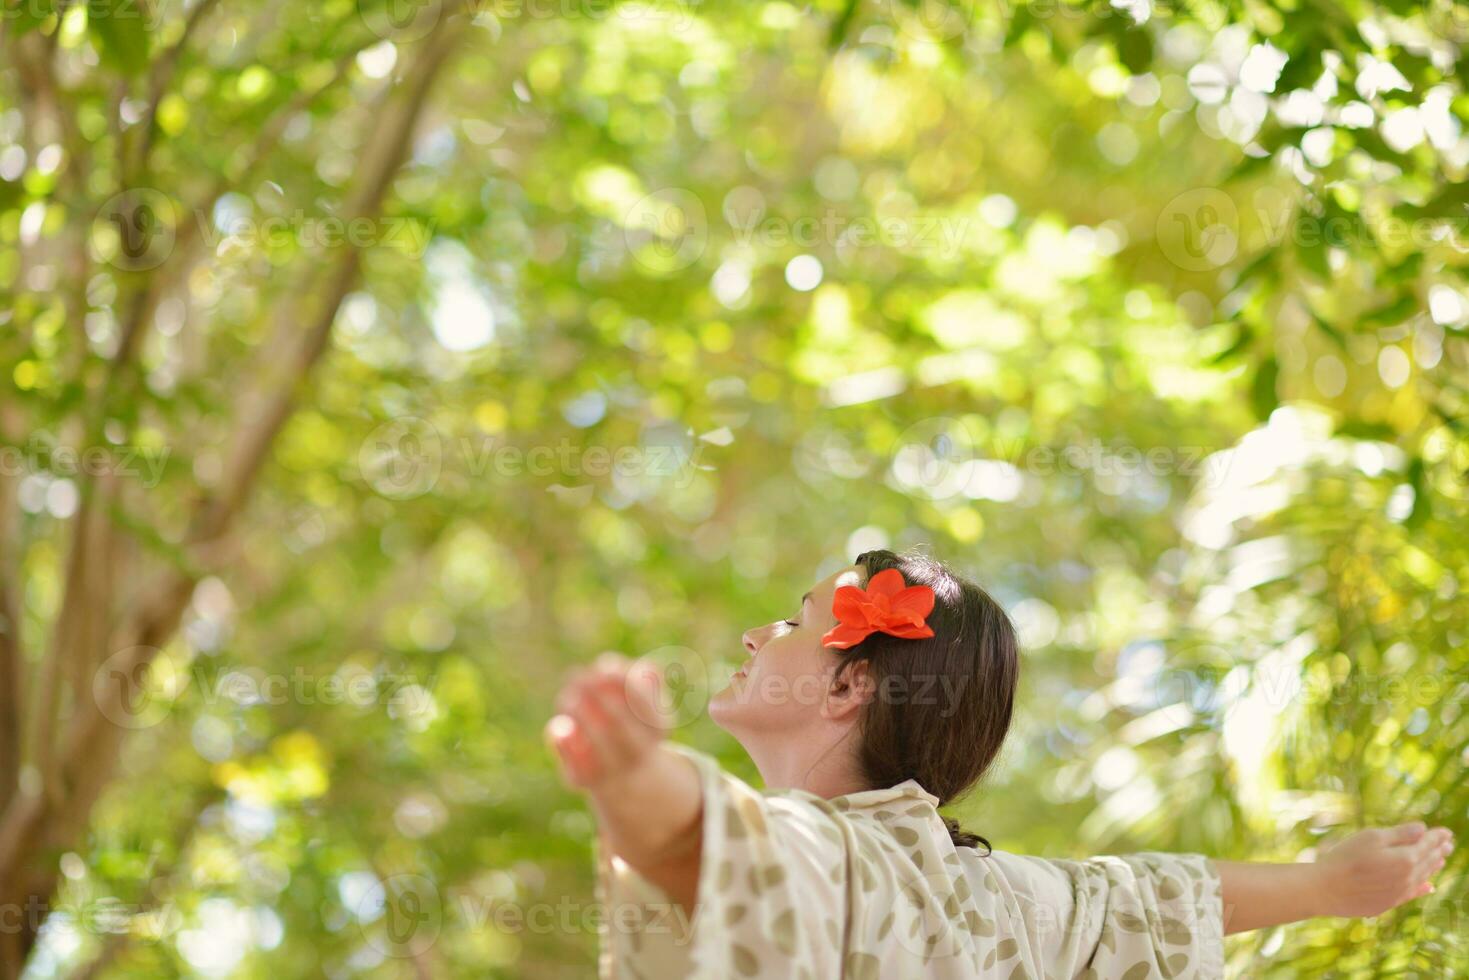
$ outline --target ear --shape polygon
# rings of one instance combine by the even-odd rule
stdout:
[[[865,704],[872,700],[876,692],[876,685],[865,661],[855,661],[838,674],[834,670],[822,706],[822,716],[832,720],[842,720],[855,717]]]

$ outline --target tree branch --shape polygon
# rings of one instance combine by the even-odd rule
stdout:
[[[358,53],[368,45],[364,44],[342,54],[336,63],[332,75],[316,88],[297,93],[285,106],[271,117],[262,129],[244,165],[236,174],[221,174],[208,192],[184,212],[183,218],[210,214],[218,200],[235,187],[242,186],[255,175],[277,146],[291,119],[340,83],[350,69]],[[166,278],[157,273],[135,295],[127,314],[122,320],[119,343],[114,355],[114,368],[129,362],[140,346],[143,329],[170,286],[185,277],[200,236],[200,220],[183,220],[177,229],[172,255],[164,267],[173,270],[173,274]]]
[[[22,755],[24,685],[25,677],[18,567],[24,551],[20,535],[17,494],[18,476],[0,469],[0,813],[4,812],[18,786]],[[18,442],[17,413],[13,406],[3,405],[0,409],[0,442],[11,444]]]
[[[156,120],[160,105],[185,50],[194,33],[207,15],[219,4],[220,0],[199,0],[187,16],[181,36],[153,65],[150,73],[148,106],[144,114],[140,138],[131,171],[135,175],[146,173],[156,131]]]
[[[235,418],[251,420],[236,437],[234,451],[226,465],[222,493],[202,509],[195,530],[196,540],[206,541],[216,536],[235,515],[257,475],[271,442],[294,410],[297,388],[305,381],[326,347],[340,304],[355,283],[361,256],[359,248],[343,245],[334,267],[326,273],[325,300],[309,315],[303,340],[283,360],[281,369],[273,372],[264,391],[244,400]],[[358,218],[376,216],[394,176],[407,153],[415,123],[434,80],[458,38],[441,29],[450,20],[446,16],[425,42],[425,49],[403,77],[401,99],[384,107],[385,119],[374,129],[362,155],[359,184],[343,209],[342,218],[348,224]],[[300,328],[292,325],[290,333],[298,333]]]
[[[34,745],[47,794],[57,795],[61,768],[52,764],[61,677],[66,672],[77,695],[84,698],[90,672],[101,659],[87,656],[89,650],[102,650],[104,637],[93,627],[99,614],[105,619],[111,608],[110,566],[103,567],[115,550],[116,530],[106,514],[116,503],[115,480],[107,487],[82,478],[73,540],[69,551],[62,612],[54,627],[52,649],[44,664],[39,686]],[[86,439],[88,445],[99,444],[108,406],[130,376],[147,324],[170,287],[187,276],[201,235],[198,221],[182,221],[178,227],[171,260],[149,277],[131,297],[107,377],[92,405]],[[206,210],[233,186],[238,186],[267,159],[293,115],[345,78],[359,48],[342,54],[330,79],[318,88],[297,95],[285,110],[275,115],[258,141],[244,171],[234,180],[222,177],[201,206]],[[192,11],[185,35],[172,51],[180,52],[183,42],[218,0],[205,0]],[[355,254],[349,275],[355,276]]]
[[[97,692],[98,699],[79,698],[59,753],[67,796],[60,806],[48,794],[18,795],[0,821],[0,902],[24,899],[26,884],[37,879],[36,858],[75,839],[112,772],[124,730],[107,719],[123,705],[122,683]],[[272,442],[295,409],[298,394],[326,350],[339,305],[355,283],[361,260],[357,247],[345,244],[319,276],[323,289],[300,294],[323,297],[306,311],[304,337],[284,359],[286,369],[265,389],[258,404],[240,406],[240,430],[234,437],[221,493],[200,503],[186,537],[187,548],[206,551],[217,543],[241,511],[262,468]],[[381,112],[373,113],[361,163],[358,182],[343,212],[347,219],[377,216],[410,146],[413,132],[437,76],[465,32],[447,15],[438,22]],[[191,570],[171,569],[153,594],[145,599],[112,632],[108,650],[131,650],[130,662],[117,665],[123,677],[137,676],[129,668],[143,668],[176,631],[198,578]]]

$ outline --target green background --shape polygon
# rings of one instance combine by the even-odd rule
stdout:
[[[1013,612],[1026,645],[1018,721],[998,768],[954,813],[1001,849],[1063,858],[1153,848],[1294,861],[1325,835],[1415,818],[1469,829],[1466,378],[1469,7],[1440,3],[977,4],[308,3],[6,0],[0,66],[0,866],[3,908],[45,899],[44,929],[4,929],[0,974],[113,977],[585,977],[596,954],[589,812],[559,781],[540,737],[560,676],[606,649],[679,664],[680,738],[754,780],[748,759],[698,712],[748,627],[788,615],[806,587],[866,547],[924,547],[972,574]],[[1440,876],[1438,894],[1372,921],[1316,921],[1230,940],[1231,976],[1449,976],[1469,970],[1462,849]]]

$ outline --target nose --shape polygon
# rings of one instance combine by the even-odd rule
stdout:
[[[767,638],[769,627],[758,627],[746,631],[742,637],[743,646],[752,657],[756,654]]]

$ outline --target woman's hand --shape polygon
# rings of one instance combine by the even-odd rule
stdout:
[[[1374,916],[1434,891],[1430,878],[1443,867],[1454,846],[1453,835],[1446,827],[1426,828],[1423,823],[1413,822],[1396,827],[1362,830],[1324,849],[1316,862],[1323,914],[1334,916]]]
[[[658,701],[661,681],[656,671],[646,664],[634,664],[615,654],[603,654],[592,667],[573,671],[557,698],[557,712],[544,729],[568,785],[588,793],[606,851],[634,867],[686,910],[694,907],[701,865],[702,835],[702,786],[694,764],[664,743],[667,721]]]
[[[1289,923],[1317,916],[1370,917],[1432,892],[1430,877],[1442,868],[1453,847],[1452,834],[1444,827],[1429,829],[1417,822],[1395,827],[1363,830],[1321,850],[1315,863],[1270,864],[1214,861],[1222,883],[1226,934]]]
[[[603,654],[592,667],[578,669],[569,676],[556,700],[557,714],[547,723],[545,734],[558,759],[565,781],[574,788],[596,795],[638,770],[650,757],[665,735],[658,699],[660,681],[655,669],[645,664],[635,665],[619,654]]]

